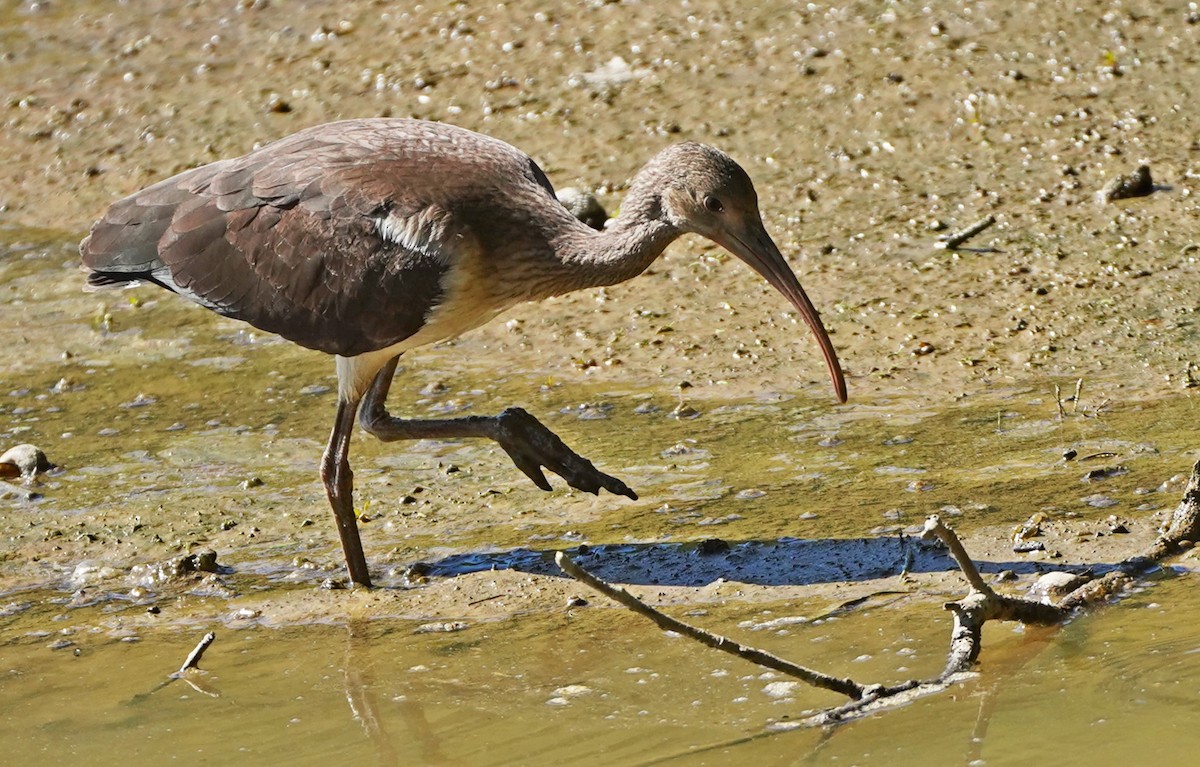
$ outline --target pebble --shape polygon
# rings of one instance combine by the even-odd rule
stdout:
[[[698,417],[700,415],[699,411],[686,404],[681,403],[669,413],[671,417],[679,419],[690,419]]]
[[[11,448],[0,455],[0,476],[20,476],[25,479],[31,479],[37,475],[56,468],[55,464],[51,463],[42,450],[32,444],[21,444]]]
[[[140,393],[138,393],[133,400],[119,404],[118,407],[125,409],[132,409],[144,407],[157,403],[157,398]]]
[[[1086,473],[1082,479],[1083,482],[1092,482],[1122,475],[1128,473],[1129,469],[1121,464],[1112,466],[1094,469]]]
[[[468,628],[470,624],[464,621],[451,621],[449,622],[439,622],[423,624],[414,629],[414,634],[435,633],[452,633],[462,631]]]
[[[1051,599],[1063,596],[1074,590],[1090,579],[1064,571],[1052,571],[1040,576],[1030,589],[1031,594],[1039,597]]]
[[[709,455],[709,451],[694,446],[694,444],[683,443],[678,443],[660,452],[660,457],[667,458],[685,456],[697,456],[706,457]]]
[[[565,698],[577,697],[593,693],[593,689],[584,685],[574,684],[561,687],[554,690],[553,694],[558,697]]]
[[[1147,196],[1153,193],[1154,185],[1149,166],[1143,163],[1131,173],[1115,178],[1105,185],[1097,195],[1098,200],[1103,203],[1111,202],[1116,200]]]

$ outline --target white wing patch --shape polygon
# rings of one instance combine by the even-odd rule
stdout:
[[[448,216],[437,207],[430,207],[415,215],[403,216],[392,213],[376,218],[375,223],[377,231],[384,240],[395,244],[408,251],[435,258],[443,263],[452,263],[456,246],[448,224]]]

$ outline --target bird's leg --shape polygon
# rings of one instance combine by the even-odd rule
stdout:
[[[552,489],[542,471],[543,467],[562,477],[569,485],[577,489],[596,494],[602,489],[634,499],[638,496],[623,482],[596,469],[591,462],[572,451],[563,441],[522,408],[509,408],[494,416],[471,416],[462,418],[417,420],[397,418],[387,412],[385,402],[399,357],[392,359],[379,371],[364,398],[360,421],[365,430],[384,441],[432,438],[484,437],[495,441],[505,450],[516,466],[540,488],[548,491]]]
[[[349,448],[358,402],[339,399],[334,426],[321,463],[321,476],[329,502],[333,510],[350,578],[353,583],[370,588],[371,583],[353,506],[353,473],[348,462]]]

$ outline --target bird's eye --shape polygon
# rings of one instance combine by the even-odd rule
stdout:
[[[721,201],[715,197],[710,195],[705,197],[703,202],[706,209],[710,212],[715,213],[719,213],[723,211],[724,207]]]

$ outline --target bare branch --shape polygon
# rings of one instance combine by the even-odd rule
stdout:
[[[974,675],[973,667],[981,651],[983,626],[990,620],[1018,621],[1024,624],[1053,626],[1064,622],[1076,608],[1090,606],[1119,592],[1128,582],[1158,566],[1161,561],[1200,540],[1200,464],[1198,460],[1168,528],[1145,554],[1122,561],[1115,570],[1080,587],[1054,605],[998,594],[987,584],[956,534],[934,514],[926,519],[922,538],[939,538],[947,547],[970,587],[967,596],[943,606],[953,614],[953,625],[946,667],[937,677],[923,681],[912,680],[895,685],[863,685],[848,679],[837,679],[680,622],[653,609],[620,588],[614,587],[585,571],[560,551],[555,559],[565,572],[659,625],[705,644],[820,687],[848,695],[851,700],[791,724],[807,727],[835,724],[904,705],[919,697],[939,693]],[[1082,379],[1076,385],[1076,404],[1082,389]],[[1061,406],[1061,391],[1056,391],[1057,398]]]
[[[843,694],[853,699],[860,699],[876,688],[862,686],[848,678],[840,679],[801,666],[759,649],[745,646],[728,638],[714,634],[682,622],[655,609],[628,593],[625,589],[613,586],[595,576],[573,561],[565,552],[558,551],[554,560],[564,572],[637,613],[648,618],[661,628],[681,634],[712,648],[720,650],[761,666],[775,670],[814,686]]]
[[[1167,529],[1143,555],[1126,559],[1113,570],[1101,577],[1084,584],[1061,599],[1057,606],[1064,610],[1072,610],[1090,606],[1107,600],[1121,591],[1137,577],[1150,571],[1167,558],[1184,550],[1185,542],[1195,543],[1200,536],[1200,460],[1193,467],[1181,501],[1175,510]]]
[[[961,673],[922,682],[913,680],[895,686],[887,687],[879,686],[869,695],[860,700],[851,701],[841,706],[824,710],[799,721],[799,726],[810,727],[826,726],[843,723],[877,712],[906,705],[919,698],[940,692],[956,684],[976,676],[974,673]]]
[[[1165,547],[1170,549],[1169,553],[1178,553],[1184,540],[1196,543],[1200,535],[1200,460],[1193,466],[1191,475],[1184,491],[1184,496],[1173,514],[1167,531],[1162,534],[1150,552],[1152,558],[1159,547]]]

